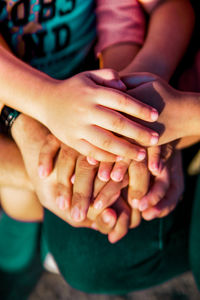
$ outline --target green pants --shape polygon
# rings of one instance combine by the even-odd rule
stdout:
[[[195,200],[193,210],[191,226],[190,239],[190,253],[189,251],[190,257],[190,262],[197,285],[200,290],[200,176],[199,174],[198,181],[195,197]]]
[[[44,229],[44,233],[47,239],[48,246],[54,257],[63,276],[69,284],[76,288],[87,292],[100,293],[120,294],[158,284],[189,269],[190,269],[188,251],[189,232],[193,194],[195,182],[194,178],[187,178],[187,186],[184,199],[178,206],[173,213],[162,219],[157,219],[150,222],[143,221],[138,228],[130,230],[126,237],[117,243],[113,245],[107,241],[107,237],[93,230],[82,228],[73,228],[48,211],[45,211]],[[184,161],[186,165],[190,156],[190,150],[185,152],[186,157]]]
[[[0,220],[0,300],[26,300],[38,281],[42,272],[42,267],[40,259],[39,242],[40,244],[40,228],[41,224],[37,223],[28,223],[20,222],[8,217],[5,213],[1,213]]]

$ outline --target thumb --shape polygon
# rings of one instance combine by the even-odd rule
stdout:
[[[126,89],[126,85],[122,82],[118,73],[118,72],[112,69],[102,69],[100,70],[90,71],[88,74],[90,78],[91,79],[97,84],[107,87],[117,89],[123,91],[127,90]]]
[[[132,74],[128,74],[121,77],[121,79],[128,89],[134,88],[142,84],[154,81],[158,78],[156,75],[149,73],[130,73]]]

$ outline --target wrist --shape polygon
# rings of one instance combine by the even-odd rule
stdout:
[[[148,53],[145,49],[142,49],[133,61],[133,62],[128,65],[123,71],[123,75],[124,74],[135,72],[146,72],[155,74],[168,81],[170,79],[171,75],[171,71],[164,57],[160,54],[155,55],[155,51],[148,49]]]
[[[11,132],[13,138],[19,147],[22,153],[24,149],[30,148],[32,151],[33,149],[41,147],[42,144],[46,136],[49,132],[44,126],[37,121],[26,115],[22,114],[20,114],[18,118],[16,120],[12,127]]]
[[[0,99],[3,99],[5,105],[30,116],[39,121],[43,123],[43,116],[45,116],[45,111],[47,104],[48,98],[51,94],[51,87],[56,80],[47,75],[42,72],[35,69],[23,62],[7,51],[1,48],[0,51],[0,66],[1,64],[0,73],[1,88],[0,93]]]
[[[200,136],[200,94],[194,93],[184,93],[185,105],[185,110],[184,108],[185,114],[185,121],[187,122],[186,127],[185,133],[187,133],[183,136]]]

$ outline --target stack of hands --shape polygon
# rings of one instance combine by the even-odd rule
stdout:
[[[115,243],[127,234],[129,228],[134,228],[140,224],[141,219],[150,220],[168,215],[176,206],[183,191],[183,178],[180,152],[175,149],[176,139],[188,134],[181,123],[177,121],[177,108],[180,104],[184,105],[185,99],[181,93],[173,89],[166,83],[156,76],[147,73],[125,76],[120,80],[116,72],[108,70],[82,73],[68,80],[72,89],[79,87],[75,100],[70,102],[71,106],[75,105],[77,113],[75,118],[71,117],[71,125],[68,118],[61,132],[58,122],[53,128],[53,123],[48,126],[52,133],[40,123],[25,115],[20,116],[12,130],[13,136],[20,149],[29,175],[37,195],[42,205],[50,210],[71,225],[77,227],[89,227],[108,235],[109,242]],[[85,81],[92,81],[93,87],[81,91],[81,85]],[[100,84],[107,87],[100,98]],[[60,112],[61,123],[65,116],[65,110]],[[86,105],[79,105],[85,96],[87,98]],[[73,145],[73,149],[66,145]],[[107,95],[106,91],[112,94]]]

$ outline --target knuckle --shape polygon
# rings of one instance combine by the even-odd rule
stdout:
[[[81,157],[81,159],[79,159],[79,168],[84,170],[88,170],[92,168],[92,164],[91,166],[87,161],[85,157]]]
[[[117,72],[113,69],[109,68],[108,68],[105,70],[107,74],[110,78],[111,79],[115,79],[117,77],[118,78],[119,77]]]
[[[109,149],[111,146],[111,139],[108,137],[106,138],[102,141],[102,144],[105,149]]]
[[[50,133],[47,135],[46,141],[47,139],[47,144],[57,143],[58,142],[56,138]]]
[[[82,193],[78,192],[74,192],[72,201],[72,205],[78,205],[76,206],[81,207],[83,202],[87,201],[87,197]]]
[[[112,122],[112,127],[113,127],[119,130],[119,129],[122,130],[124,129],[126,125],[126,121],[125,121],[124,117],[119,114]]]
[[[125,95],[122,96],[122,94],[119,98],[118,96],[117,104],[119,107],[123,106],[124,107],[128,107],[130,103],[129,97]]]

